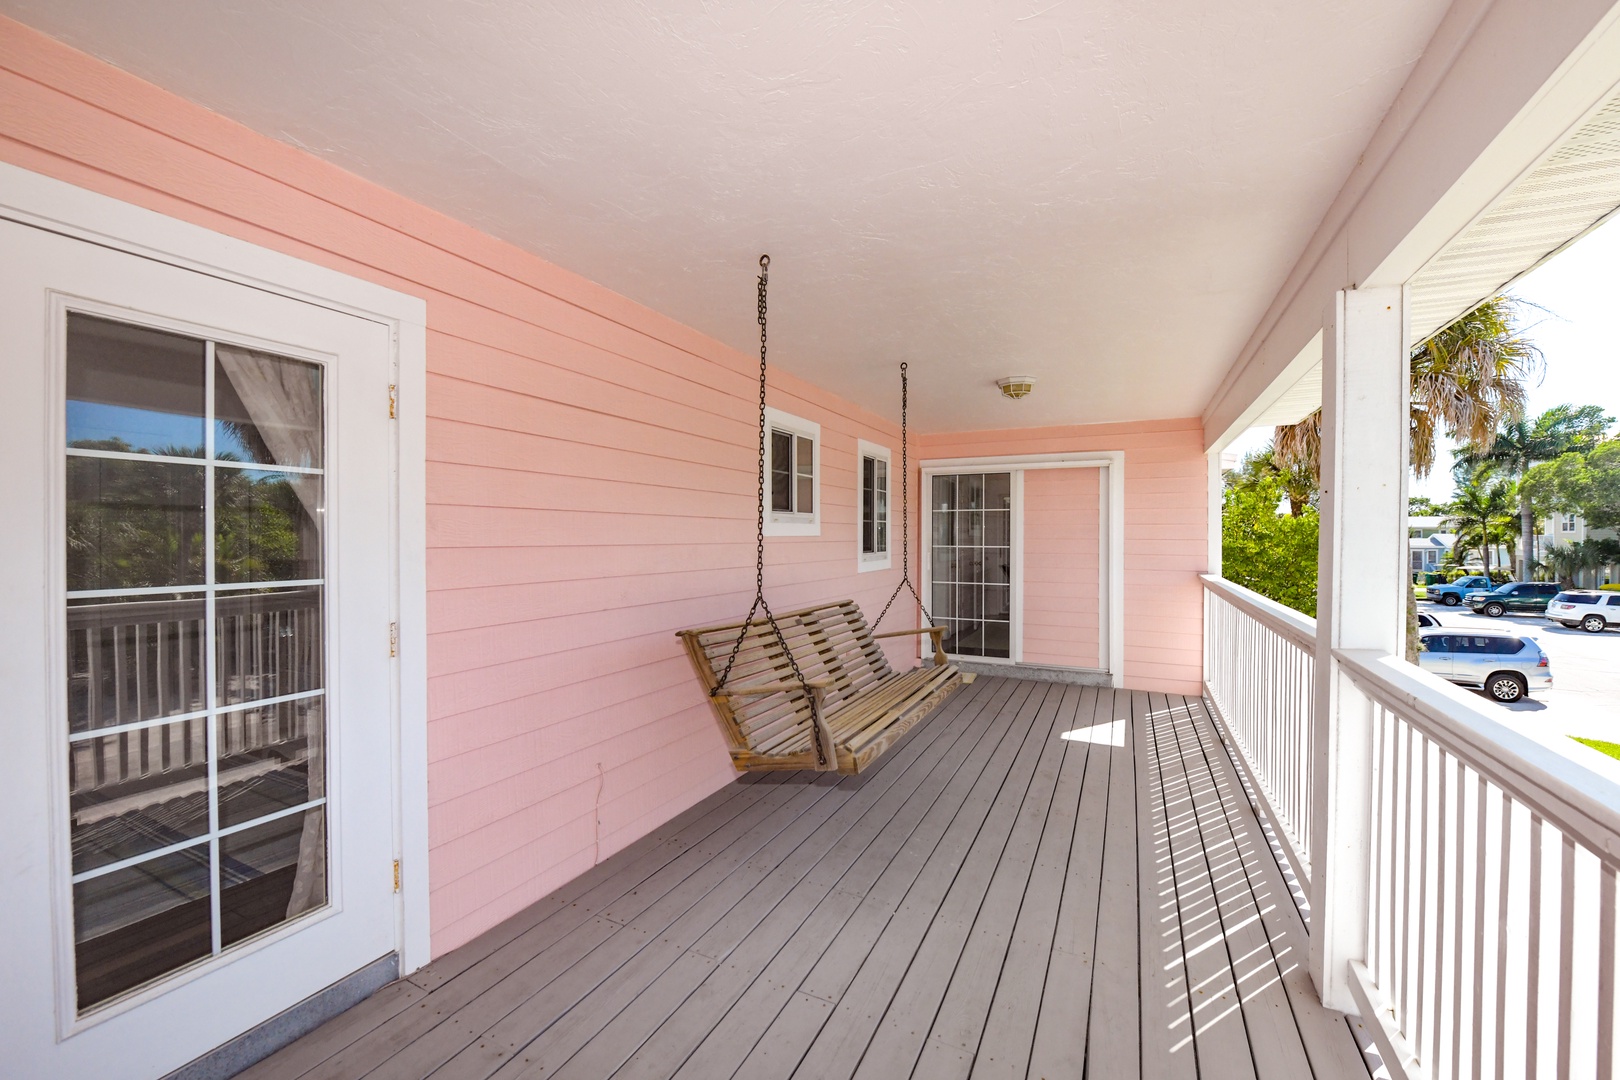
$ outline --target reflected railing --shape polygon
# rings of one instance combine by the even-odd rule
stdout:
[[[206,667],[201,651],[206,637],[206,603],[200,595],[125,602],[73,605],[67,609],[71,791],[76,794],[206,766],[208,733]],[[240,702],[276,703],[323,685],[320,587],[220,594],[215,601],[216,697],[220,707]],[[220,758],[283,746],[301,746],[307,740],[309,719],[306,709],[265,707],[232,711],[220,717]]]

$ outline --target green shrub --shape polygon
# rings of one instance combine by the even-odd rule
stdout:
[[[1316,606],[1319,522],[1316,509],[1308,506],[1299,517],[1277,513],[1285,492],[1281,481],[1270,476],[1227,487],[1223,497],[1222,532],[1222,577],[1314,618]]]
[[[1620,591],[1620,583],[1612,583],[1599,586],[1600,591]]]

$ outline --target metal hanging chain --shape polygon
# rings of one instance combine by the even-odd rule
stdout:
[[[820,725],[815,696],[807,678],[802,672],[763,593],[765,486],[767,433],[766,406],[767,376],[767,298],[769,255],[760,255],[760,274],[757,281],[757,321],[760,327],[760,364],[759,368],[756,551],[756,592],[753,603],[742,624],[717,684],[709,691],[712,698],[724,690],[756,612],[762,610],[809,706],[812,725],[811,738],[819,766],[828,765],[826,752],[817,733]]]
[[[873,625],[874,630],[880,624],[902,589],[910,590],[928,625],[933,625],[932,617],[909,576],[909,451],[908,428],[908,363],[902,362],[900,366],[902,390],[902,552],[903,576]]]

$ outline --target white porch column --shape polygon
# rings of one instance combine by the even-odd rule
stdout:
[[[1398,656],[1404,649],[1407,560],[1406,527],[1409,378],[1404,287],[1388,287],[1336,292],[1324,329],[1322,446],[1313,791],[1310,970],[1324,1003],[1343,1012],[1357,1011],[1348,989],[1348,961],[1365,959],[1367,940],[1371,709],[1370,704],[1340,670],[1331,653],[1335,649],[1373,649]]]

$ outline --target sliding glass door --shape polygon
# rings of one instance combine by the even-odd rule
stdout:
[[[953,656],[1011,658],[1013,485],[1010,471],[933,475],[930,488],[930,551],[931,613],[936,624],[946,624],[945,651]]]

